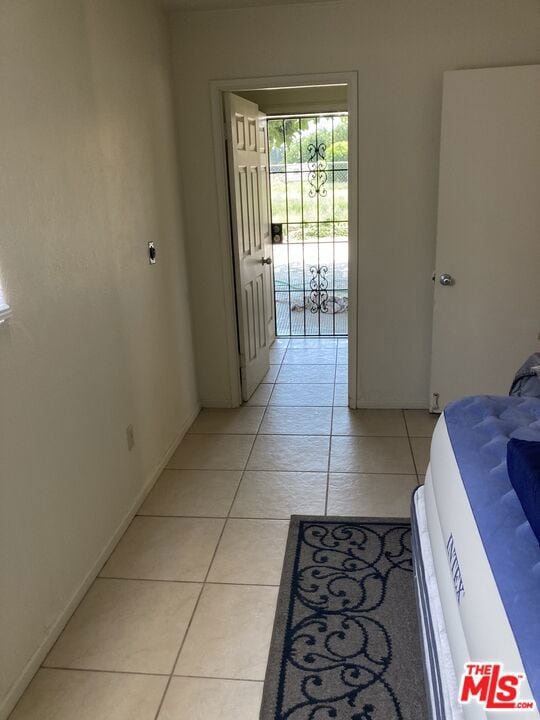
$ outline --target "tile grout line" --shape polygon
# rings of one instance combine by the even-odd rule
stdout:
[[[212,436],[216,435],[227,436],[254,436],[260,434],[267,436],[278,435],[276,436],[291,435],[295,437],[302,436],[312,436],[305,433],[296,433],[262,432],[258,431],[235,433],[228,432],[224,433],[217,432],[195,433],[190,433],[190,435],[201,436]],[[333,432],[329,433],[317,433],[315,437],[323,437],[331,434],[337,437],[387,438],[399,438],[403,439],[410,436],[406,434],[399,435],[397,434],[370,434]],[[348,408],[348,406],[336,405],[310,406],[274,406],[269,409],[311,410],[320,409],[326,410],[334,407],[339,408]],[[164,469],[183,470],[207,470],[210,468],[170,468],[168,467]],[[431,439],[426,435],[411,435],[410,439]],[[239,471],[238,467],[232,471]],[[218,469],[222,472],[228,470]],[[289,471],[292,472],[303,472],[301,471]]]
[[[117,578],[99,576],[103,580],[118,580],[200,584],[201,587],[170,673],[145,673],[126,671],[99,670],[90,668],[67,668],[51,666],[46,666],[50,669],[67,670],[83,672],[96,672],[138,675],[147,675],[168,678],[163,694],[155,715],[156,720],[161,712],[165,698],[171,683],[177,663],[186,641],[204,589],[208,585],[238,585],[264,587],[280,587],[276,585],[257,583],[212,582],[208,580],[212,566],[220,546],[228,521],[232,519],[284,521],[288,518],[265,518],[237,517],[232,514],[234,504],[247,471],[248,465],[258,436],[267,434],[260,431],[269,406],[267,403],[259,424],[256,433],[244,433],[249,435],[254,434],[254,439],[243,468],[226,516],[208,516],[208,519],[223,520],[223,525],[203,581],[172,580],[144,578]],[[331,419],[326,481],[325,515],[327,515],[331,451],[331,445],[333,434],[333,420],[335,404],[331,408]],[[412,449],[408,427],[402,409],[410,449],[415,469],[416,480],[418,484],[418,473]],[[202,516],[148,515],[138,515],[142,517],[169,517],[202,518]],[[206,676],[178,675],[178,677],[196,677],[214,679],[229,679],[219,676],[214,677]],[[336,384],[337,368],[337,362],[334,366],[334,394]],[[199,433],[203,435],[210,434],[230,434],[228,433]],[[398,473],[404,475],[411,475],[411,473]],[[364,473],[368,474],[386,474],[384,473]],[[297,471],[311,473],[315,471]],[[234,681],[240,678],[229,678]],[[254,683],[260,680],[249,680]],[[287,436],[291,433],[282,433]],[[376,437],[389,437],[384,435]]]
[[[196,613],[199,606],[202,595],[207,584],[212,584],[207,582],[211,569],[219,548],[233,506],[237,496],[248,465],[258,434],[257,432],[253,441],[235,492],[230,504],[229,509],[220,534],[210,561],[196,601],[176,656],[159,704],[153,719],[158,720],[162,708],[171,683],[174,676],[174,672],[185,644]]]
[[[181,641],[179,649],[172,664],[172,668],[166,683],[159,703],[154,716],[154,720],[158,720],[164,702],[173,677],[176,666],[183,648],[195,614],[199,604],[205,585],[203,581],[200,588],[195,604],[185,631]]]
[[[217,680],[221,680],[241,682],[250,682],[254,683],[263,684],[264,681],[260,680],[256,680],[252,678],[238,678],[230,677],[212,676],[194,675],[190,675],[180,674],[173,677],[189,678],[202,679]]]
[[[287,341],[287,345],[284,350],[282,358],[280,362],[274,365],[278,365],[278,369],[275,380],[272,384],[273,386],[267,402],[264,406],[264,410],[262,419],[256,434],[255,440],[256,440],[265,417],[277,384],[278,379],[282,369],[285,356],[288,350],[289,342],[291,341]]]
[[[213,582],[208,579],[229,520],[233,519],[250,520],[290,521],[290,518],[238,517],[232,514],[234,505],[247,472],[249,463],[258,437],[272,435],[298,437],[295,433],[265,433],[260,431],[270,405],[270,401],[275,389],[288,347],[288,343],[278,370],[268,402],[265,407],[255,433],[192,433],[199,435],[253,435],[253,440],[239,479],[226,516],[213,516],[141,515],[137,513],[135,517],[179,518],[210,519],[224,521],[203,580],[199,581],[140,578],[126,578],[106,577],[98,575],[96,579],[107,580],[159,582],[194,584],[200,584],[200,589],[184,633],[170,673],[157,673],[87,668],[75,668],[56,666],[40,666],[45,669],[81,672],[95,672],[115,674],[153,676],[167,678],[166,684],[154,717],[157,720],[162,710],[171,682],[174,677],[244,681],[262,683],[259,680],[218,676],[174,674],[175,669],[187,639],[203,593],[206,586],[233,586],[280,587],[272,584],[236,582]],[[326,491],[324,513],[327,517],[332,443],[336,385],[338,366],[337,359],[339,343],[336,347],[336,361],[334,365],[333,400],[331,412],[328,457],[326,475]],[[410,476],[414,474],[419,485],[419,473],[411,442],[411,437],[403,408],[401,411],[404,422],[415,473],[391,473],[395,475]],[[351,434],[343,437],[404,437],[402,436],[375,435],[356,436]],[[285,473],[304,473],[313,474],[322,471],[278,471]],[[310,408],[315,406],[271,406],[276,408],[289,407]],[[365,475],[384,475],[389,473],[359,473]],[[360,474],[352,471],[339,474]],[[182,468],[166,468],[172,470],[182,470]],[[258,472],[277,472],[270,470],[263,470]],[[316,385],[319,383],[306,383],[305,385]],[[83,597],[78,606],[84,601]],[[194,470],[192,467],[185,470]]]
[[[173,663],[171,672],[168,676],[168,679],[155,715],[154,720],[158,718],[177,663],[184,644],[203,591],[205,586],[208,575],[216,553],[235,499],[245,472],[245,467],[242,472],[235,492],[230,505],[227,518],[211,518],[213,519],[224,520],[220,534],[206,573],[205,578],[202,583],[194,581],[184,581],[190,584],[202,584],[180,645],[180,647]],[[137,579],[131,578],[120,578],[102,577],[100,574],[119,544],[117,543],[103,564],[93,584],[98,580],[108,580],[137,581]],[[88,592],[83,596],[70,617],[71,620],[87,596]],[[65,669],[46,665],[45,664],[47,658],[45,658],[39,669]],[[133,523],[136,517],[148,517],[136,513],[132,519],[122,537],[124,537],[125,533]],[[127,671],[117,671],[103,670],[100,672],[108,672],[126,674],[138,674]],[[157,580],[152,580],[148,579],[149,582],[181,582],[183,581]],[[86,671],[90,672],[95,671],[82,668],[78,668],[81,672]],[[251,454],[255,440],[254,439],[248,457],[248,461]],[[167,677],[167,674],[158,674],[160,676]],[[162,516],[165,517],[176,517],[174,516]]]
[[[230,517],[226,516],[211,516],[189,515],[166,515],[152,514],[150,515],[141,515],[137,517],[140,517],[182,519],[209,520],[225,520],[229,519],[254,521],[255,520],[284,521],[288,520],[288,516],[277,517],[255,516],[230,515]],[[305,474],[324,474],[324,471],[315,471],[311,472],[307,471]],[[414,473],[410,473],[410,475],[414,475]]]
[[[333,427],[336,387],[337,365],[338,347],[340,346],[336,344],[336,363],[334,367],[333,401],[331,411],[330,432],[328,454],[328,458],[326,478],[326,487],[324,511],[324,515],[327,516],[328,512],[329,481],[330,476],[331,458],[332,447]]]
[[[154,578],[142,578],[113,576],[106,576],[99,579],[106,580],[129,582],[142,582],[161,583],[184,584],[190,584],[199,585],[203,584],[208,585],[227,585],[245,585],[263,587],[279,587],[279,584],[263,583],[218,581],[210,580],[206,581],[202,580],[185,580]],[[256,520],[266,520],[266,518],[259,518]],[[286,520],[282,520],[281,522],[286,522]]]
[[[125,670],[112,670],[100,668],[92,668],[72,667],[56,665],[55,665],[41,667],[40,670],[49,670],[69,672],[87,673],[97,673],[121,675],[158,677],[167,678],[169,673],[150,672]]]
[[[223,585],[227,586],[236,585],[263,587],[279,587],[279,585],[256,583],[235,583],[215,582],[207,581],[228,521],[231,517],[231,512],[243,479],[259,432],[254,434],[254,439],[239,480],[226,517],[212,517],[207,519],[223,520],[222,528],[203,580],[197,581],[145,578],[130,578],[97,576],[102,580],[113,580],[137,582],[155,582],[185,584],[196,584],[201,586],[192,612],[185,631],[178,651],[175,657],[170,673],[146,673],[103,669],[83,668],[67,668],[59,666],[41,666],[45,669],[66,670],[80,672],[96,672],[116,674],[154,676],[168,678],[153,720],[158,719],[160,713],[171,682],[175,676],[174,672],[200,602],[204,588],[208,585]],[[212,679],[230,679],[217,677],[180,675],[177,677],[196,677]],[[139,515],[139,517],[178,517],[176,516],[149,516]],[[270,518],[252,518],[275,520]],[[253,680],[248,680],[252,682],[261,682]],[[180,516],[188,518],[193,516]],[[198,519],[203,519],[199,515]]]
[[[416,484],[418,485],[420,484],[419,479],[418,467],[417,466],[416,461],[413,450],[412,444],[405,412],[405,409],[402,409],[401,411],[406,430],[408,443],[413,463],[413,466],[415,470],[416,480]]]
[[[131,671],[113,670],[94,668],[86,668],[55,666],[47,666],[42,670],[49,670],[69,672],[80,673],[96,673],[135,676],[169,678],[169,673],[156,673],[137,671]],[[203,679],[222,680],[242,682],[248,682],[261,683],[264,681],[251,679],[214,676],[193,675],[179,674],[172,677]]]
[[[166,684],[159,704],[154,717],[154,720],[158,720],[160,714],[172,680],[176,676],[174,672],[185,644],[189,632],[195,615],[198,608],[203,591],[206,586],[206,582],[203,582],[195,605],[180,646],[174,660],[173,665]],[[182,675],[181,677],[190,677],[188,676]]]
[[[249,469],[248,472],[260,472],[271,473],[276,472],[294,474],[317,473],[324,473],[326,470],[271,470]],[[356,474],[379,475],[391,474],[398,475],[414,475],[416,472],[364,472],[341,470],[334,471],[343,474]],[[238,468],[231,470],[222,470],[215,468],[168,468],[172,470],[200,472],[212,471],[219,472],[244,472]],[[333,437],[360,438],[381,438],[406,440],[406,436],[370,436],[348,435],[336,435]],[[206,517],[204,516],[191,516],[159,515],[158,513],[157,517]],[[318,435],[314,437],[319,438],[330,437],[330,435]],[[312,436],[290,435],[294,438],[303,437],[312,437]],[[261,433],[265,437],[272,437],[272,435]],[[224,516],[208,516],[211,517],[226,517]],[[275,437],[282,437],[286,435],[278,435]],[[154,514],[150,514],[145,516],[154,516]]]

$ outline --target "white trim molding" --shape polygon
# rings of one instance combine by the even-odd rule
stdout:
[[[359,323],[357,282],[358,274],[358,116],[358,71],[328,73],[214,80],[210,82],[210,94],[216,185],[218,208],[222,272],[224,280],[224,306],[226,314],[226,351],[229,373],[230,407],[238,407],[241,403],[241,395],[238,347],[238,331],[236,313],[236,301],[234,289],[234,269],[229,209],[227,165],[225,147],[225,124],[223,108],[223,94],[229,92],[339,85],[347,85],[347,109],[349,117],[349,312],[348,350],[349,370],[348,385],[349,407],[357,407],[358,359],[358,338],[361,334]]]

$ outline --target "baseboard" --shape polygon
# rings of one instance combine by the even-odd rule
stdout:
[[[358,399],[354,408],[363,409],[421,409],[428,409],[428,404],[425,402],[409,402],[375,401],[368,402],[363,400]],[[203,398],[200,405],[205,408],[227,409],[233,407],[229,401],[222,400],[205,399]]]
[[[45,638],[41,643],[0,705],[0,720],[6,720],[38,670],[49,652],[111,553],[130,523],[188,430],[200,411],[198,404],[186,420],[175,438],[139,493],[113,535],[102,550],[92,567]]]
[[[357,400],[357,405],[355,406],[359,409],[395,409],[399,410],[404,409],[423,409],[428,410],[428,404],[420,402],[405,402],[401,403],[397,402],[368,402],[361,400]]]

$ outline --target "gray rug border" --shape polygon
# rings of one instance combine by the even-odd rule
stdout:
[[[334,523],[345,522],[363,523],[408,524],[412,529],[411,517],[381,517],[309,515],[291,515],[290,519],[283,566],[280,581],[279,590],[264,682],[261,707],[259,720],[275,720],[275,702],[279,681],[279,673],[280,661],[278,667],[271,667],[272,661],[276,658],[281,660],[283,649],[283,634],[278,628],[277,621],[278,617],[286,617],[288,611],[292,579],[292,572],[294,567],[299,527],[301,521]]]

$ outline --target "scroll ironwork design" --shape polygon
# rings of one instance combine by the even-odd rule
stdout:
[[[328,266],[312,266],[310,270],[312,277],[310,281],[310,286],[311,290],[310,295],[310,309],[312,313],[322,312],[327,314],[329,297],[328,290],[328,278],[326,277],[328,270]]]
[[[309,193],[309,197],[314,197],[318,195],[324,198],[327,194],[327,188],[325,187],[327,180],[326,143],[312,143],[308,145],[308,170],[309,168],[308,181],[310,186]]]

